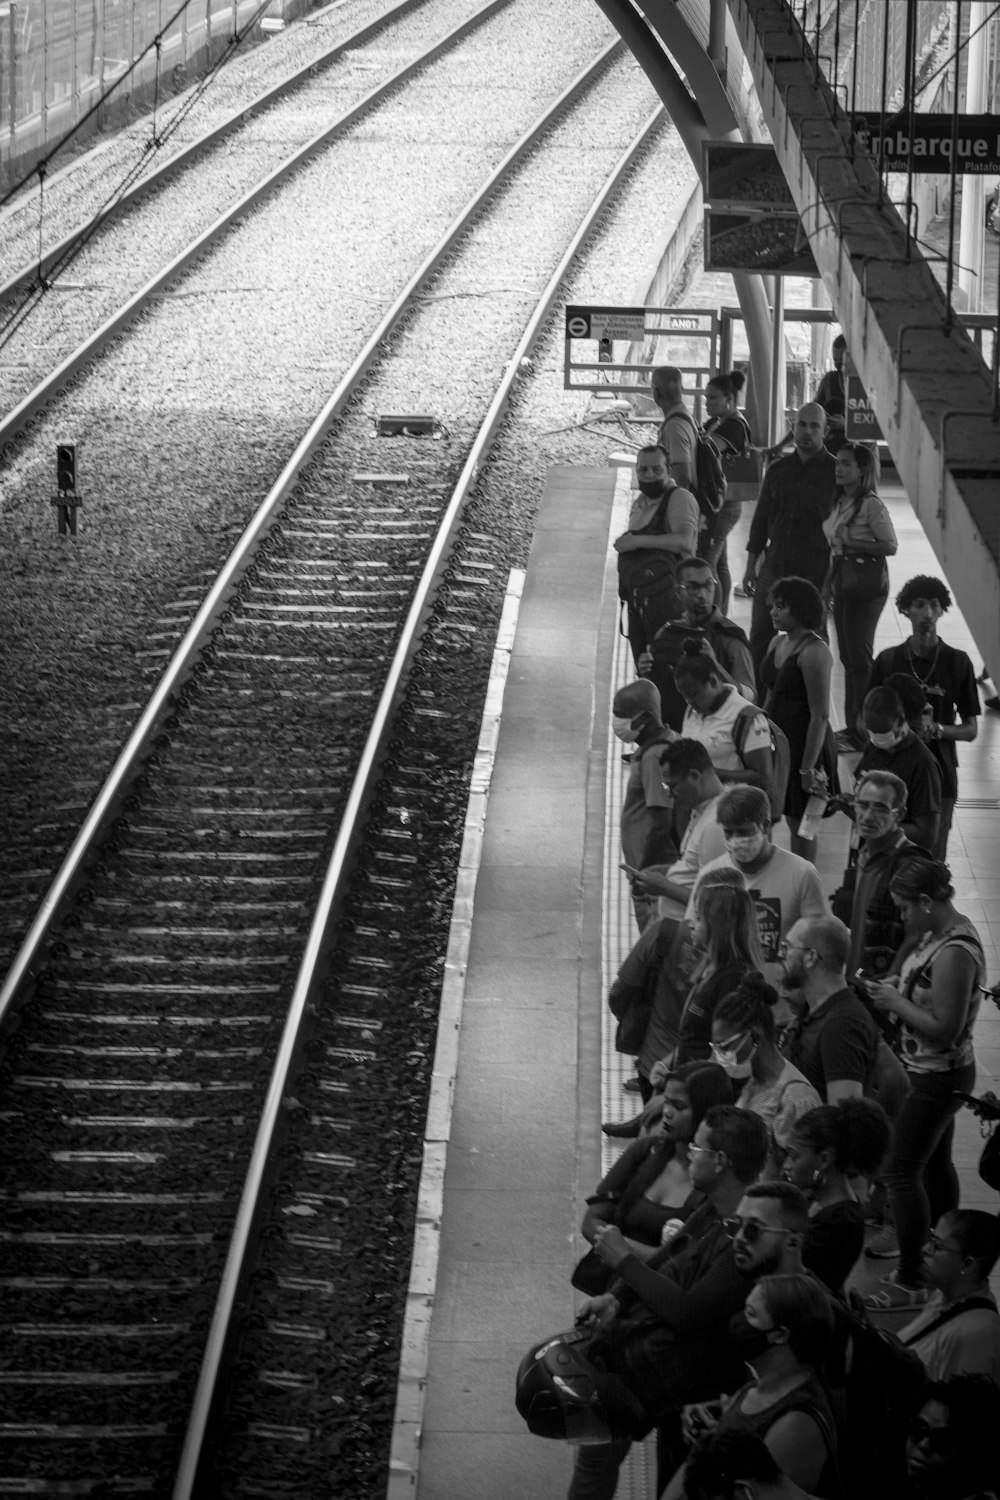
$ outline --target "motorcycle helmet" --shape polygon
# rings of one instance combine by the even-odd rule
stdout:
[[[577,1445],[604,1444],[616,1439],[640,1436],[648,1427],[645,1410],[618,1375],[602,1369],[587,1355],[594,1335],[590,1329],[578,1328],[549,1337],[531,1348],[521,1362],[516,1379],[516,1407],[533,1434]]]

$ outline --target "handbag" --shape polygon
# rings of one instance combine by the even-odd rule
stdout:
[[[609,1290],[613,1277],[610,1267],[600,1260],[595,1250],[591,1247],[581,1258],[574,1269],[571,1278],[571,1285],[588,1296],[595,1297],[601,1295]]]
[[[839,592],[856,598],[867,599],[874,598],[887,591],[888,584],[886,563],[884,557],[861,553],[844,553],[835,580]]]

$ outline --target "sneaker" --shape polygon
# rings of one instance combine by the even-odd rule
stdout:
[[[641,1085],[638,1076],[633,1076],[623,1082],[623,1089],[628,1092],[637,1093],[641,1093]]]
[[[929,1286],[911,1286],[898,1281],[898,1271],[894,1271],[883,1277],[879,1289],[863,1298],[863,1304],[866,1310],[873,1312],[894,1312],[916,1310],[926,1305],[933,1293]]]
[[[899,1248],[894,1224],[884,1224],[882,1228],[875,1234],[865,1247],[864,1253],[866,1257],[878,1259],[890,1259],[899,1256]]]

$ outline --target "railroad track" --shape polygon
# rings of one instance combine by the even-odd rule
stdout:
[[[561,256],[551,257],[543,292],[468,443],[431,468],[412,465],[405,495],[348,480],[358,448],[356,405],[365,378],[390,388],[407,350],[385,346],[404,319],[410,344],[439,324],[449,276],[487,232],[496,193],[484,187],[398,294],[300,442],[196,615],[76,840],[0,996],[0,1022],[8,1036],[0,1088],[7,1132],[3,1388],[1,1491],[230,1495],[336,1493],[338,1474],[361,1496],[385,1482],[396,1326],[405,1289],[422,1104],[433,1046],[437,981],[465,787],[491,639],[482,622],[498,613],[505,577],[493,535],[461,535],[462,512],[528,351],[555,302],[564,270],[656,126],[650,120]],[[541,137],[532,131],[497,169],[507,195]],[[352,1237],[353,1211],[376,1192],[382,1220],[359,1245]],[[609,48],[579,89],[599,88],[614,55]],[[440,303],[417,306],[434,275]]]

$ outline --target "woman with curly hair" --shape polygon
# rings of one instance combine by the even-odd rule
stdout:
[[[783,1178],[799,1188],[810,1201],[810,1228],[801,1254],[805,1265],[833,1291],[838,1293],[863,1250],[865,1211],[851,1184],[851,1177],[870,1178],[879,1171],[889,1147],[891,1125],[883,1109],[872,1100],[852,1098],[835,1105],[823,1105],[802,1116],[793,1128],[783,1168]]]

